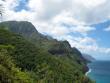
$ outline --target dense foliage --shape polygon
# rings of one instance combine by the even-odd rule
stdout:
[[[27,27],[25,23],[25,30],[23,25],[22,23],[22,25],[23,27],[19,29],[18,25],[16,23],[13,28],[7,27],[2,25],[1,29],[0,30],[0,83],[93,83],[89,78],[84,75],[85,73],[84,69],[86,66],[86,62],[81,55],[81,53],[75,48],[71,48],[71,47],[67,41],[58,41],[49,37],[41,35],[41,34],[33,30],[31,33],[30,28],[29,32],[25,31],[27,30],[29,25]],[[29,37],[32,37],[27,35],[33,34],[33,32],[34,31],[33,39]],[[16,31],[11,30],[14,28],[16,28]],[[38,40],[35,36],[37,33]],[[17,31],[17,26],[18,28],[19,34]],[[22,32],[22,28],[24,29]],[[21,35],[20,33],[21,30]]]
[[[13,61],[11,57],[8,53],[6,49],[11,47],[6,46],[2,46],[4,45],[0,46],[0,83],[30,83],[34,80],[32,80],[30,74],[29,76],[28,72],[23,71],[22,72],[20,68],[17,68]]]

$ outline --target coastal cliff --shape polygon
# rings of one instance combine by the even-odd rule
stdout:
[[[23,21],[17,22],[19,21],[6,21],[8,22],[4,22],[0,23],[0,56],[1,54],[0,58],[2,58],[3,59],[1,63],[0,64],[0,70],[2,70],[2,72],[5,68],[4,74],[0,72],[0,76],[2,80],[0,81],[1,83],[6,82],[8,83],[13,82],[17,82],[17,80],[19,80],[18,83],[42,83],[93,83],[89,78],[85,76],[85,72],[89,71],[88,70],[88,67],[86,66],[87,62],[86,59],[84,59],[80,51],[76,48],[71,46],[68,41],[59,41],[48,36],[45,36],[38,32],[34,26],[29,22]],[[6,59],[6,63],[5,61],[5,57],[3,56],[8,56]],[[11,64],[14,66],[7,66]],[[7,81],[10,80],[10,82]],[[7,61],[9,60],[10,62]]]

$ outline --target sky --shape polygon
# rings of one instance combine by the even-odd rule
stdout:
[[[99,60],[110,60],[110,16],[110,0],[0,0],[0,4],[4,5],[3,6],[4,13],[3,14],[3,21],[10,21],[14,20],[19,21],[27,21],[32,22],[32,23],[36,28],[39,32],[45,35],[49,35],[59,40],[66,40],[70,43],[72,47],[75,47],[79,49],[82,53],[86,53],[89,54]]]

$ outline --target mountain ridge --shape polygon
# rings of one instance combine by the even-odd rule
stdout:
[[[33,31],[36,30],[34,26],[31,24],[29,22],[21,21],[23,22],[11,21],[11,24],[10,22],[6,22],[0,23],[0,45],[5,45],[6,48],[8,44],[14,47],[13,50],[9,51],[9,53],[13,58],[11,59],[15,60],[15,64],[20,68],[21,68],[21,71],[25,71],[26,70],[31,73],[31,76],[40,83],[47,83],[49,82],[54,83],[52,82],[59,83],[73,83],[73,81],[76,83],[92,83],[92,81],[84,75],[87,70],[86,70],[87,68],[85,59],[83,58],[79,50],[75,48],[72,48],[68,42],[69,41],[59,41],[55,39],[48,39],[48,37],[46,36],[44,36],[37,31]],[[31,28],[32,29],[29,29],[30,32],[27,31],[27,27],[28,29],[30,25],[32,25]],[[30,71],[34,72],[35,74],[32,73]],[[30,24],[28,25],[27,23],[28,23]],[[21,25],[22,23],[22,27]],[[77,80],[78,79],[80,80]]]
[[[72,52],[73,51],[80,54],[77,55],[81,55],[80,56],[82,60],[82,61],[86,61],[83,57],[81,53],[78,49],[74,47],[72,48],[68,41],[64,40],[65,41],[59,41],[55,39],[54,40],[51,36],[51,40],[50,38],[49,40],[50,36],[45,36],[37,31],[37,30],[31,22],[25,21],[7,21],[5,22],[1,22],[0,25],[6,27],[8,27],[9,30],[20,35],[21,35],[28,40],[31,41],[36,44],[36,41],[38,45],[39,43],[41,47],[46,49],[48,49],[49,52],[52,47],[55,48],[55,46],[58,46],[58,48],[60,48],[59,50],[56,50],[57,52],[60,51],[61,52],[61,48],[59,47],[61,45],[63,47],[65,47],[65,51],[71,51]],[[45,48],[46,47],[48,46],[46,45],[51,46],[49,48]]]

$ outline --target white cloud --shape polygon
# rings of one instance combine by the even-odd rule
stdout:
[[[13,10],[15,7],[19,5],[19,0],[5,0],[3,4],[4,4],[5,9]]]
[[[34,1],[36,0],[30,0],[28,6],[29,6],[31,10],[35,11],[38,15],[39,20],[50,20],[54,18],[56,16],[62,13],[62,11],[66,11],[70,12],[72,19],[73,19],[81,23],[83,23],[81,22],[88,24],[89,22],[89,24],[101,22],[109,19],[110,12],[109,8],[110,6],[110,2],[106,0],[67,0],[69,1],[65,0],[58,0],[60,1],[56,0],[58,1],[54,0],[46,0],[44,1],[40,0]]]
[[[85,23],[84,22],[80,22],[76,19],[74,19],[71,13],[71,12],[65,10],[63,11],[59,14],[54,17],[53,16],[52,22],[57,24],[61,23],[69,25],[85,25]]]
[[[104,31],[110,31],[110,27],[106,28],[105,27]]]
[[[99,6],[100,5],[105,3],[107,1],[105,0],[75,0],[75,2],[79,4],[79,3],[83,5],[88,8],[95,7]]]
[[[77,32],[83,35],[87,35],[88,32],[96,30],[94,27],[84,26],[78,26],[70,30],[74,30],[72,31]]]
[[[110,54],[110,48],[106,48],[105,50],[107,50],[105,52],[109,54]]]
[[[109,11],[110,3],[108,0],[29,0],[28,4],[27,5],[29,9],[30,7],[30,10],[33,14],[33,12],[36,13],[36,17],[35,15],[36,20],[41,20],[43,21],[50,20],[61,14],[62,14],[63,11],[69,12],[70,16],[69,18],[70,18],[75,21],[77,21],[74,24],[77,22],[79,24],[86,24],[90,23],[88,24],[96,23],[110,19],[109,14],[110,16],[110,9]],[[6,0],[5,7],[9,9],[9,10],[13,10],[14,7],[18,5],[19,5],[19,0]]]
[[[83,53],[89,53],[94,54],[92,53],[97,53],[102,54],[100,53],[107,55],[109,55],[110,53],[110,48],[108,48],[102,47],[98,45],[96,40],[92,38],[88,37],[81,37],[83,38],[79,37],[68,36],[64,37],[69,41],[72,47],[76,47]]]
[[[39,13],[39,15],[44,13],[45,9],[44,11],[44,5],[43,0],[36,0],[38,1],[34,0],[29,0],[29,3],[26,5],[31,9],[29,10],[37,13]]]
[[[5,3],[1,0],[0,0],[0,4],[1,4]]]
[[[73,18],[72,17],[70,13],[71,12],[65,11],[62,12],[62,13],[56,16],[52,19],[49,21],[41,21],[41,20],[37,23],[35,23],[37,27],[38,26],[41,28],[37,28],[40,32],[45,33],[56,36],[61,36],[66,35],[70,33],[75,33],[83,35],[86,35],[90,32],[95,30],[95,28],[94,27],[84,26],[83,25],[84,23],[83,22],[81,23],[76,20]],[[77,25],[74,25],[75,24]]]

